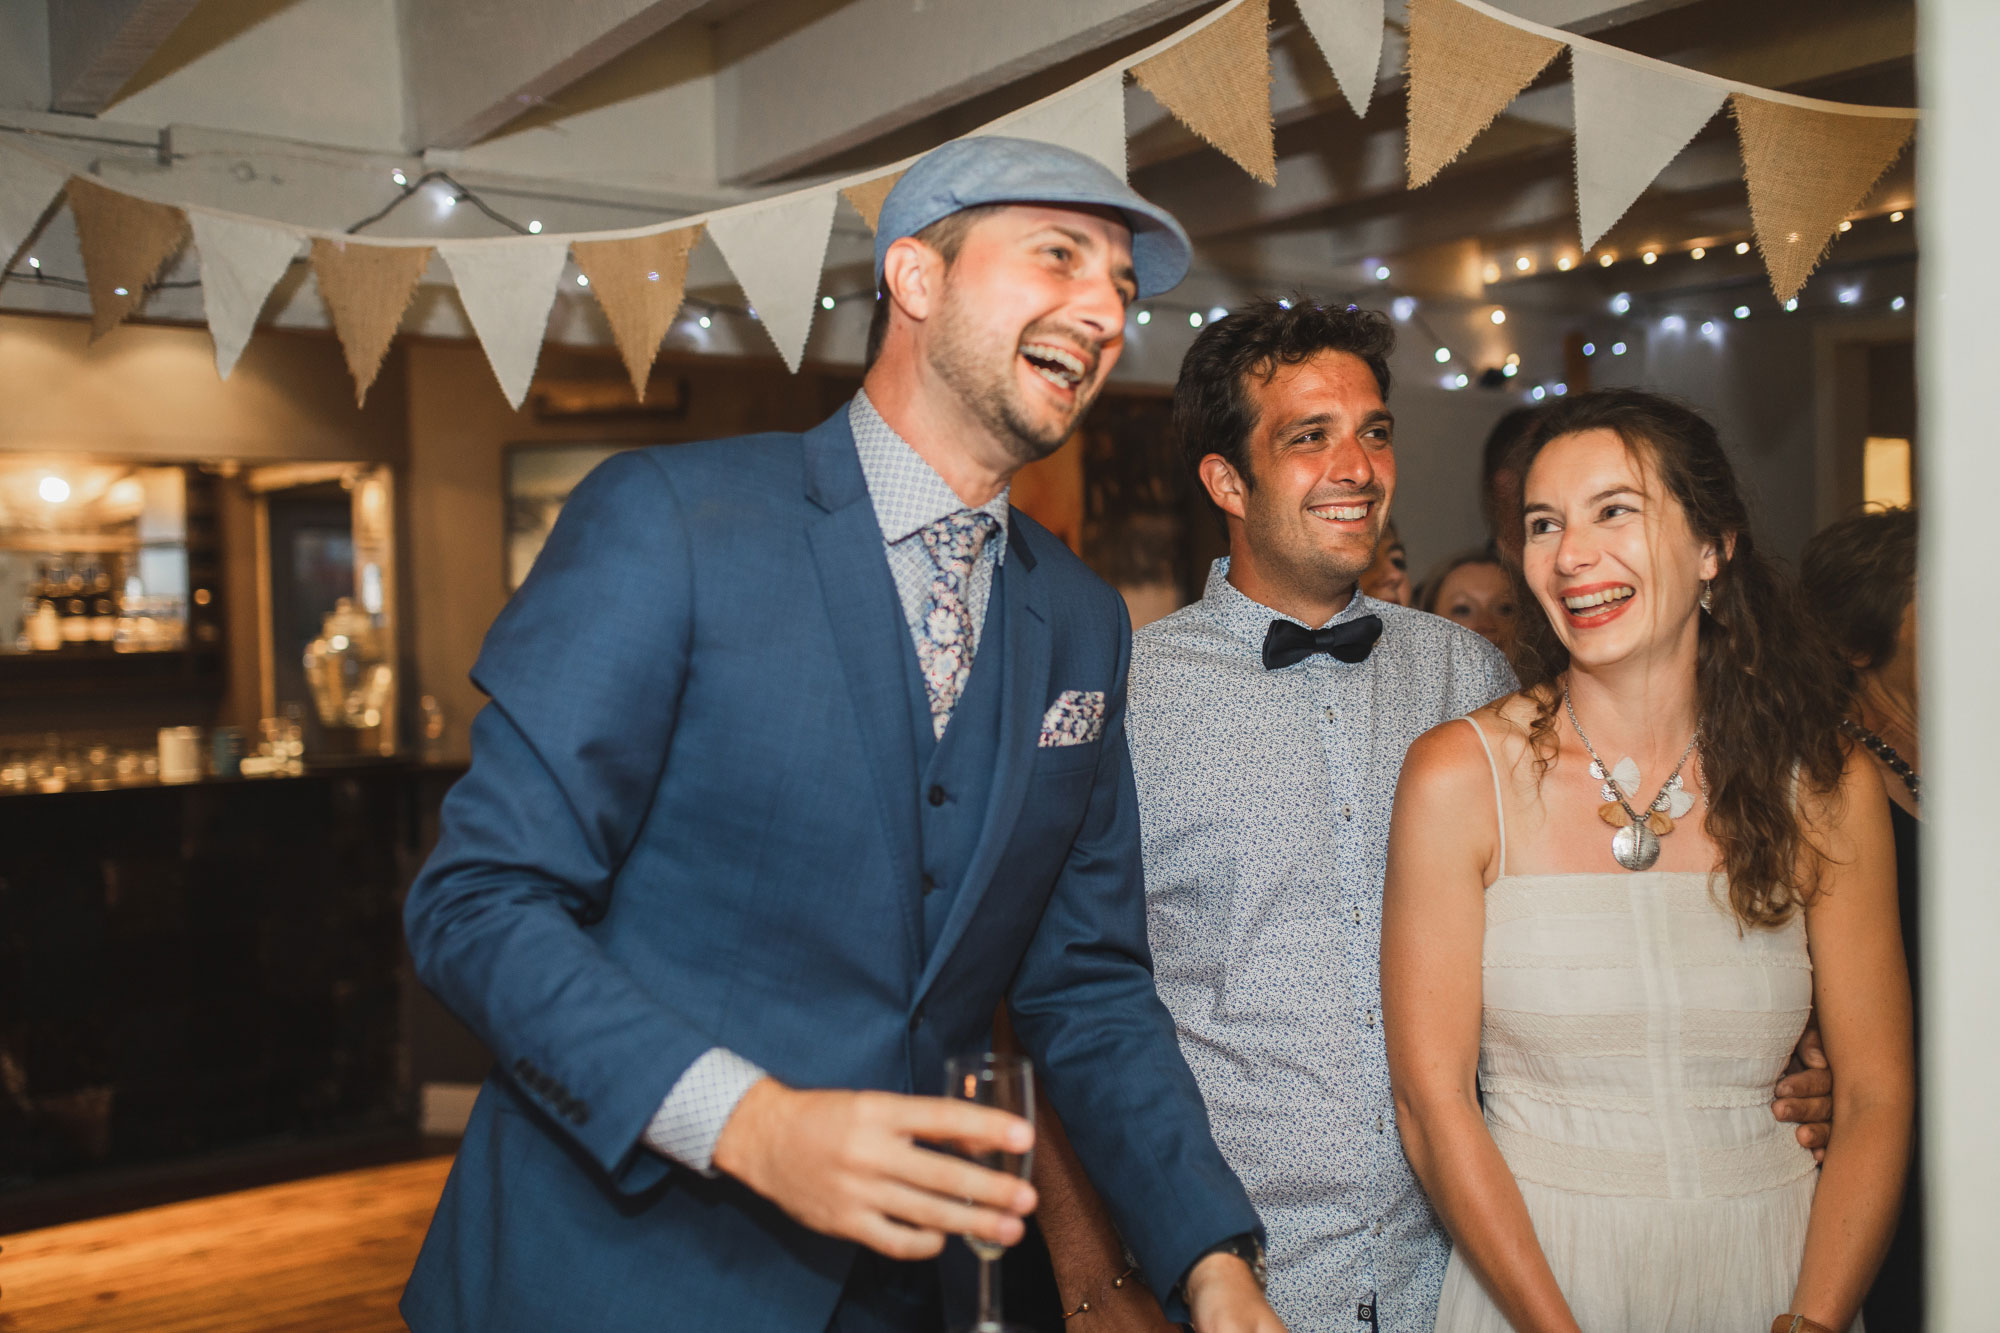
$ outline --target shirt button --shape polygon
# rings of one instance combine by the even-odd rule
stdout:
[[[1385,1117],[1378,1115],[1376,1126],[1376,1132],[1380,1134],[1384,1133],[1386,1128],[1385,1121]]]
[[[1370,1010],[1367,1014],[1367,1025],[1371,1028],[1376,1027],[1376,1015],[1374,1011]]]
[[[935,807],[943,804],[947,798],[947,793],[941,785],[934,785],[929,789],[928,796],[929,804]]]
[[[1352,821],[1353,814],[1351,805],[1343,805],[1342,810],[1342,819]]]
[[[1327,706],[1324,710],[1325,718],[1330,722],[1336,720],[1336,712],[1335,708],[1331,706]]]
[[[1353,919],[1356,924],[1362,923],[1362,913],[1360,908],[1357,906],[1353,908]]]
[[[1371,1225],[1371,1234],[1379,1237],[1383,1232],[1383,1225],[1379,1220]]]

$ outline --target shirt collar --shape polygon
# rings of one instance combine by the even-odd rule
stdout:
[[[884,420],[863,391],[857,392],[849,407],[849,420],[865,482],[886,544],[898,544],[939,519],[969,508],[928,462]],[[1004,563],[1009,530],[1010,485],[977,510],[994,518],[998,529],[986,545],[995,552],[996,563]]]
[[[1302,622],[1255,601],[1227,581],[1230,559],[1225,556],[1213,561],[1200,605],[1210,619],[1227,633],[1260,651],[1273,619],[1281,619]],[[1380,606],[1357,588],[1344,608],[1322,626],[1305,626],[1310,629],[1322,628],[1368,614],[1379,614]]]

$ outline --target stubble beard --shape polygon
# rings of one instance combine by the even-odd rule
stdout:
[[[1381,525],[1376,526],[1375,542],[1354,556],[1325,548],[1312,540],[1308,530],[1302,530],[1278,515],[1265,512],[1253,504],[1246,515],[1245,534],[1253,550],[1257,551],[1266,577],[1276,576],[1298,593],[1317,598],[1328,598],[1357,589],[1360,578],[1373,563],[1375,545],[1380,543]],[[1300,513],[1301,522],[1316,523],[1320,521]],[[1382,496],[1371,496],[1379,514]]]
[[[947,283],[926,357],[938,377],[953,388],[972,413],[1005,448],[1018,466],[1036,462],[1058,451],[1094,400],[1094,390],[1079,388],[1074,408],[1054,426],[1036,423],[1013,379],[1018,345],[1006,348],[1003,359],[988,354],[963,302],[951,285]],[[1029,341],[1041,325],[1035,325],[1022,336]]]

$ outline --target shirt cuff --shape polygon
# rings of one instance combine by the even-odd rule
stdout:
[[[713,1047],[698,1057],[675,1083],[643,1134],[643,1141],[653,1151],[709,1177],[716,1175],[713,1165],[714,1148],[725,1125],[743,1095],[767,1073],[760,1067],[722,1047]]]

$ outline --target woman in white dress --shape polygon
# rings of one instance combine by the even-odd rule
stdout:
[[[1525,442],[1523,691],[1419,738],[1401,772],[1390,847],[1382,952],[1385,1028],[1400,1129],[1410,1160],[1455,1242],[1436,1327],[1454,1333],[1849,1330],[1893,1231],[1914,1105],[1908,985],[1899,937],[1890,828],[1880,781],[1838,731],[1842,665],[1812,634],[1789,587],[1754,549],[1740,495],[1711,425],[1679,404],[1635,391],[1601,391],[1557,403]],[[1815,1011],[1835,1078],[1835,1130],[1822,1167],[1768,1111],[1773,1085]]]

